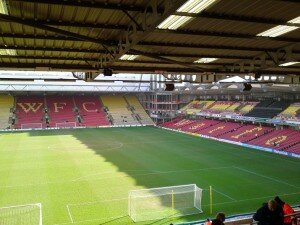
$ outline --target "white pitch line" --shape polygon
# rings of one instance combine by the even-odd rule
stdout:
[[[144,171],[151,172],[159,172],[161,171],[151,170],[125,170],[123,171],[109,171],[105,172],[95,173],[80,177],[77,178],[72,180],[72,181],[76,182],[74,181],[79,181],[79,180],[94,176],[104,175],[108,174],[119,173],[136,172],[146,172]]]
[[[119,178],[135,176],[143,176],[150,175],[163,174],[176,173],[193,172],[207,170],[215,170],[222,169],[235,168],[231,166],[222,167],[210,167],[197,169],[183,170],[178,170],[162,171],[148,170],[154,172],[144,173],[137,173],[133,175],[128,174],[124,175],[115,176],[96,178],[98,179],[93,179],[93,181],[98,180],[112,179]],[[0,190],[2,188],[11,188],[26,187],[30,186],[37,187],[42,185],[57,184],[63,184],[75,182],[82,182],[81,177],[80,177],[73,180],[61,182],[47,182],[35,184],[15,185],[0,186]],[[124,173],[131,171],[129,170],[125,170],[123,171],[117,171],[121,173],[124,172],[126,172]],[[140,170],[143,171],[148,171],[146,170]]]
[[[110,179],[117,178],[119,178],[131,176],[141,176],[150,175],[163,174],[176,173],[193,172],[205,170],[223,169],[232,168],[234,167],[228,166],[230,167],[226,166],[227,167],[210,167],[197,169],[183,170],[179,170],[161,171],[156,171],[152,170],[152,172],[144,173],[139,173],[132,175],[129,174],[117,176],[106,177],[102,177],[94,180]],[[72,181],[75,181],[80,180],[80,179],[85,177],[85,176],[83,177],[79,177]],[[128,171],[124,171],[125,173]],[[151,171],[150,169],[149,171]],[[120,172],[122,172],[121,170]]]
[[[254,200],[256,200],[270,198],[274,198],[274,196],[288,196],[293,195],[300,194],[300,192],[294,192],[296,193],[283,194],[279,194],[277,193],[273,195],[260,197],[252,198],[245,199],[232,201],[217,203],[213,203],[213,205],[220,205],[233,203],[242,202]],[[211,204],[204,204],[206,205],[202,205],[204,206],[208,206]]]
[[[122,215],[124,216],[109,217],[107,217],[96,219],[85,220],[77,221],[71,223],[69,222],[63,223],[53,224],[56,225],[60,225],[73,224],[77,224],[89,222],[96,221],[107,220],[109,219],[110,220],[123,218],[128,216],[126,215]]]
[[[218,191],[214,188],[212,188],[214,191],[230,199],[234,201],[238,201],[237,200],[226,194],[220,191]]]
[[[72,215],[70,211],[70,209],[68,205],[66,205],[69,217],[71,221],[71,223],[75,223],[74,222]]]
[[[105,200],[90,202],[77,203],[73,204],[68,204],[67,207],[68,207],[71,206],[69,207],[75,206],[90,205],[100,203],[113,202],[115,201],[128,200],[127,196],[126,198],[120,198]]]
[[[254,172],[249,170],[234,166],[234,168],[236,168],[242,171],[252,174],[265,178],[266,178],[273,181],[287,185],[293,187],[298,188],[300,188],[292,184],[286,183],[288,182],[283,181],[267,176]]]
[[[277,195],[282,196],[287,196],[291,195],[300,194],[300,192],[294,192],[296,193],[283,194],[279,194],[277,193],[271,196],[267,196],[252,198],[245,199],[232,201],[217,203],[213,203],[213,205],[220,205],[233,203],[249,201],[254,200],[264,199],[268,198],[272,198]],[[118,217],[110,217],[98,219],[84,220],[74,222],[70,223],[71,222],[62,223],[52,224],[55,225],[60,225],[75,224],[81,223],[94,221],[98,221],[108,219],[118,219],[126,216],[120,216]],[[201,205],[204,206],[209,206],[209,204],[204,204],[206,205]],[[117,200],[121,200],[119,199],[114,199],[111,201]],[[80,204],[86,204],[84,203],[77,203]],[[125,198],[123,199],[127,199],[129,198]],[[109,201],[108,199],[107,202]],[[73,204],[68,204],[71,205]],[[75,203],[74,205],[76,205]]]

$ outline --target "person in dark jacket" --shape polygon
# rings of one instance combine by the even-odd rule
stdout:
[[[289,215],[294,213],[294,211],[292,207],[288,204],[283,201],[277,196],[276,196],[274,200],[276,201],[278,205],[282,208],[284,215]],[[284,225],[292,225],[292,223],[293,217],[289,216],[286,216],[284,219]]]
[[[258,209],[256,213],[254,214],[253,219],[258,222],[258,225],[283,225],[283,218],[284,218],[282,209],[274,200],[270,200],[268,203],[264,203],[262,207]]]
[[[225,214],[223,213],[218,213],[216,217],[216,219],[212,220],[212,223],[210,224],[215,225],[224,225],[224,223],[223,223],[225,220]]]

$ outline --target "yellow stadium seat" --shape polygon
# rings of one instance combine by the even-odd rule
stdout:
[[[11,114],[10,111],[14,104],[14,98],[12,96],[6,95],[0,95],[0,129],[5,129],[10,126],[9,122],[9,118]]]

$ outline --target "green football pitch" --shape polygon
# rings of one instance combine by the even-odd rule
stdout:
[[[0,207],[36,203],[42,203],[43,224],[49,225],[78,224],[82,225],[117,224],[134,224],[128,215],[128,192],[131,190],[189,184],[194,184],[203,189],[202,207],[204,212],[200,214],[178,218],[168,218],[157,221],[140,222],[135,224],[166,224],[203,219],[214,216],[216,212],[222,211],[229,215],[251,212],[255,211],[264,202],[278,195],[284,200],[293,205],[300,203],[300,160],[283,156],[201,138],[153,127],[86,129],[38,131],[7,133],[0,133]],[[213,215],[209,211],[209,186],[213,187]]]

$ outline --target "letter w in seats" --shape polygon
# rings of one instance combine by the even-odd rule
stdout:
[[[35,113],[36,112],[42,107],[43,103],[17,103],[17,105],[21,107],[24,112],[27,113],[31,111]]]

